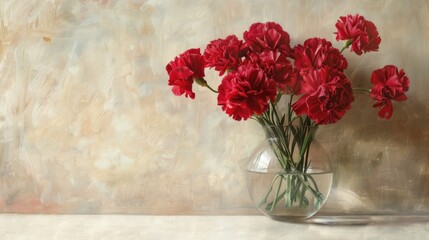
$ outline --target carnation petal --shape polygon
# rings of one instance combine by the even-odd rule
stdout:
[[[387,101],[385,105],[381,107],[378,113],[378,114],[381,118],[390,119],[392,117],[393,113],[393,107],[391,101]]]

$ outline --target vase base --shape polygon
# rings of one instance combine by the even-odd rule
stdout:
[[[317,215],[307,219],[303,219],[300,223],[307,223],[325,225],[357,225],[380,224],[390,223],[413,222],[429,222],[429,215],[343,215],[321,216]]]
[[[268,217],[269,217],[273,220],[281,222],[299,223],[306,223],[311,216],[277,216],[273,216],[269,215]]]

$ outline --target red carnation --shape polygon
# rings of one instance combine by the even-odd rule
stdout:
[[[302,87],[303,96],[292,105],[294,112],[298,115],[306,115],[316,123],[319,124],[329,124],[334,123],[341,119],[347,110],[351,108],[351,104],[354,100],[351,83],[343,73],[331,67],[324,67],[317,70],[311,70],[307,73],[302,73],[304,84]]]
[[[275,82],[267,77],[263,70],[254,67],[250,65],[245,65],[238,68],[238,71],[231,72],[223,78],[222,82],[218,89],[219,93],[218,98],[218,103],[227,114],[231,116],[236,120],[246,120],[255,114],[259,115],[267,110],[270,101],[273,102],[277,94],[277,91]]]
[[[299,94],[300,89],[299,84],[297,80],[297,70],[292,66],[291,62],[287,59],[286,55],[278,51],[274,51],[266,50],[259,54],[253,53],[248,55],[248,62],[254,66],[262,69],[266,73],[267,77],[273,79],[280,90],[286,93],[290,93]]]
[[[349,15],[340,17],[340,18],[335,25],[337,29],[336,35],[336,40],[346,40],[350,41],[351,47],[350,51],[352,51],[359,55],[361,55],[363,52],[376,51],[378,50],[381,39],[378,32],[376,27],[372,22],[367,20],[362,16],[356,14],[355,16]]]
[[[168,86],[173,86],[172,90],[175,95],[179,96],[185,93],[185,97],[195,98],[195,94],[192,90],[192,85],[195,78],[202,78],[205,76],[204,71],[205,62],[203,57],[200,52],[200,49],[189,49],[177,57],[166,66],[166,70],[169,76]]]
[[[204,56],[206,63],[206,67],[214,67],[216,71],[220,71],[219,75],[223,75],[225,71],[229,69],[236,70],[241,62],[241,58],[244,54],[242,48],[243,42],[234,35],[230,35],[225,39],[219,39],[211,41],[207,46],[205,51]]]
[[[293,50],[293,56],[295,59],[295,67],[302,71],[308,71],[312,69],[316,69],[320,68],[324,66],[329,66],[341,71],[347,68],[347,61],[339,51],[339,50],[331,46],[333,44],[325,39],[317,38],[310,38],[305,41],[303,45],[297,45]]]
[[[272,22],[268,22],[266,23],[255,23],[251,25],[249,30],[244,32],[243,37],[247,46],[256,53],[260,53],[264,50],[278,50],[283,53],[289,55],[291,49],[290,46],[290,37],[288,33],[284,31],[282,27],[278,23]]]
[[[404,71],[402,69],[400,70],[395,66],[391,65],[387,65],[382,68],[373,71],[371,77],[371,81],[374,85],[370,93],[371,98],[377,101],[372,107],[379,108],[378,115],[383,118],[390,119],[393,113],[392,100],[399,101],[403,101],[407,100],[406,92],[408,91],[410,82]]]

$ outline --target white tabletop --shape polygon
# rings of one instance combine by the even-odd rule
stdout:
[[[215,239],[251,239],[331,239],[348,239],[352,240],[373,239],[381,240],[386,239],[429,239],[429,222],[403,222],[370,224],[358,226],[342,225],[331,226],[312,224],[304,224],[277,222],[263,216],[155,216],[133,215],[28,215],[0,214],[0,239],[6,240],[35,239],[98,239],[145,239],[196,239],[200,240]]]

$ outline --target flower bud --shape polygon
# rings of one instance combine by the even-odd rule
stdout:
[[[206,80],[205,80],[202,78],[194,78],[194,81],[199,85],[203,87],[207,87],[207,83]]]

